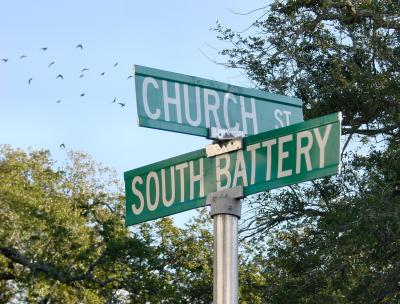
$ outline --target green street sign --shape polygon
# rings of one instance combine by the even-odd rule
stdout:
[[[206,196],[210,193],[243,185],[245,196],[259,192],[330,175],[337,174],[340,170],[340,153],[341,113],[335,113],[275,130],[262,133],[244,138],[242,149],[208,158],[205,149],[199,150],[135,169],[124,173],[126,197],[126,226],[148,221],[199,207],[205,206]]]
[[[242,131],[248,135],[256,134],[286,126],[303,121],[302,104],[300,99],[274,94],[263,91],[235,86],[219,82],[191,76],[164,71],[138,65],[134,65],[137,108],[139,126],[147,127],[207,137],[209,127]]]

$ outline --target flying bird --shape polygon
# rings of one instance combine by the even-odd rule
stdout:
[[[134,77],[131,75],[127,77],[127,81],[128,80]]]
[[[105,72],[103,72],[99,75],[104,76],[105,74]]]
[[[49,68],[56,63],[53,61],[48,65]]]
[[[49,48],[46,47],[43,47],[39,50],[45,51]]]
[[[75,47],[78,48],[79,48],[83,50],[83,48],[82,44],[79,44]]]
[[[122,107],[126,106],[125,105],[125,103],[117,103]]]
[[[87,68],[85,68],[81,70],[81,73],[86,72],[84,71],[89,71],[89,69]]]
[[[2,58],[3,63],[4,62],[7,62],[9,60],[6,58]]]
[[[80,97],[84,97],[85,95],[85,93],[81,93],[80,96]]]
[[[62,149],[66,148],[65,147],[65,144],[63,142],[62,145],[61,143],[59,147]]]
[[[61,101],[62,100],[57,100],[56,103],[60,103]]]
[[[81,74],[79,78],[82,78],[84,75],[85,74]]]
[[[28,85],[32,82],[33,78],[29,78],[28,83]]]
[[[27,56],[26,55],[22,55],[21,54],[20,59],[27,58]]]
[[[116,101],[116,97],[115,97],[112,103],[115,103]]]
[[[118,62],[117,62],[112,66],[115,67],[118,65]]]
[[[63,78],[64,80],[63,75],[59,74],[56,78],[57,80],[59,78],[63,80]]]

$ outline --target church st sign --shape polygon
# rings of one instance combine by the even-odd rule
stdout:
[[[161,129],[176,132],[208,137],[208,129],[212,127],[219,129],[226,129],[238,131],[242,131],[247,135],[257,134],[262,132],[279,128],[303,121],[302,104],[300,99],[274,94],[263,91],[235,86],[215,81],[156,69],[142,66],[134,65],[137,109],[139,126]]]

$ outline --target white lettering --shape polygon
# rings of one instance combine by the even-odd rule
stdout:
[[[180,188],[181,198],[181,202],[184,202],[185,196],[185,188],[184,173],[184,169],[188,167],[188,163],[186,162],[184,163],[182,163],[175,166],[176,170],[178,170],[180,174]]]
[[[132,205],[132,210],[135,215],[139,215],[143,210],[144,206],[144,199],[143,195],[136,187],[136,183],[143,184],[143,179],[139,176],[135,176],[132,181],[132,188],[133,194],[134,194],[139,198],[140,204],[138,209],[134,203]]]
[[[296,174],[299,174],[301,170],[301,156],[303,153],[306,163],[307,171],[311,171],[312,169],[310,154],[310,150],[312,146],[313,142],[313,137],[311,132],[309,131],[302,131],[297,134],[297,138],[296,157]],[[303,147],[301,145],[302,138],[307,138],[307,145]]]
[[[144,109],[146,114],[150,119],[157,120],[160,116],[160,110],[161,109],[157,108],[154,113],[152,113],[149,107],[148,98],[148,85],[151,84],[155,87],[153,88],[159,89],[159,87],[155,79],[150,77],[146,77],[143,81],[143,90],[142,88],[143,94],[143,101]]]
[[[288,176],[292,175],[292,169],[284,170],[283,172],[283,160],[289,156],[289,152],[287,151],[283,151],[283,144],[286,142],[293,140],[293,135],[291,134],[279,138],[278,141],[278,163],[277,178],[285,177]]]
[[[289,111],[283,111],[283,114],[285,114],[286,120],[286,126],[289,126],[290,124],[290,118],[289,118],[292,113]]]
[[[200,183],[199,197],[203,197],[204,195],[204,169],[203,158],[199,158],[199,174],[197,175],[194,174],[193,161],[189,161],[190,187],[190,200],[194,199],[194,185],[195,181]]]
[[[177,118],[178,123],[182,123],[181,110],[180,97],[179,84],[175,82],[175,98],[171,97],[168,96],[168,85],[167,81],[163,80],[162,79],[163,99],[164,103],[165,119],[166,121],[170,121],[169,105],[174,105],[176,106],[176,110]]]
[[[276,109],[274,112],[275,119],[278,121],[279,125],[275,125],[275,127],[276,129],[282,127],[284,127],[285,126],[282,120],[281,119],[282,114],[283,114],[281,110],[280,109]]]
[[[161,178],[162,192],[162,196],[163,204],[167,207],[171,206],[173,203],[175,199],[175,169],[172,165],[172,167],[170,167],[170,179],[171,189],[171,196],[169,200],[167,199],[166,183],[165,169],[162,169],[161,172]]]
[[[217,111],[220,105],[220,102],[219,97],[216,91],[208,89],[204,89],[204,93],[205,113],[205,120],[206,126],[208,129],[211,125],[210,124],[210,112],[212,113],[215,121],[215,126],[220,129],[221,127],[218,116]],[[214,105],[209,103],[211,95],[214,99],[215,101]]]
[[[252,186],[255,182],[256,170],[256,150],[260,148],[260,143],[255,143],[257,144],[249,145],[246,150],[251,152],[251,176],[250,183]]]
[[[255,99],[253,98],[249,99],[251,100],[251,112],[246,112],[245,107],[245,101],[243,96],[240,96],[241,108],[242,115],[243,131],[246,133],[244,134],[248,134],[247,121],[247,119],[252,119],[253,123],[253,134],[257,134],[258,132],[257,118],[256,114]]]
[[[185,111],[185,115],[186,119],[191,126],[199,126],[201,122],[201,111],[200,102],[201,104],[200,97],[200,89],[199,87],[195,87],[196,99],[195,97],[196,109],[196,119],[192,120],[190,113],[191,105],[189,105],[189,100],[188,85],[184,84],[183,86],[184,92]]]
[[[235,99],[234,95],[230,93],[226,93],[224,96],[224,106],[223,110],[225,123],[227,129],[234,130],[239,130],[240,126],[240,125],[237,121],[234,127],[231,127],[230,121],[229,118],[228,106],[228,102],[231,101],[236,104],[237,104],[237,100]]]
[[[147,207],[150,211],[154,211],[158,206],[159,200],[159,181],[157,173],[153,171],[149,172],[146,178],[146,195]],[[155,193],[155,198],[154,202],[151,202],[151,196],[150,198],[151,193]],[[150,189],[150,185],[152,179],[154,182],[154,190]]]
[[[324,136],[322,139],[318,128],[314,128],[313,130],[316,137],[320,152],[320,159],[319,164],[320,168],[323,168],[325,165],[325,149],[326,145],[332,126],[331,124],[330,124],[326,126]]]
[[[233,187],[237,186],[237,182],[239,178],[242,178],[243,184],[243,186],[247,187],[248,185],[246,170],[245,162],[244,159],[243,150],[239,150],[236,155],[237,156],[235,166],[234,177],[232,187]]]
[[[217,191],[230,188],[231,180],[231,175],[229,171],[230,165],[230,158],[229,154],[224,154],[216,156],[216,175],[217,187]],[[221,175],[224,175],[226,178],[226,185],[222,186],[221,184],[222,178],[221,180]],[[221,164],[221,160],[224,159],[225,161],[225,165],[222,169]]]
[[[269,140],[262,142],[262,147],[267,147],[267,154],[266,173],[266,181],[269,181],[271,178],[271,158],[272,150],[271,146],[276,144],[276,139],[272,139],[270,140]]]

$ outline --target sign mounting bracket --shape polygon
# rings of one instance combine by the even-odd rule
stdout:
[[[205,148],[207,157],[212,157],[217,155],[224,154],[229,152],[238,150],[243,149],[243,138],[245,137],[245,133],[242,131],[226,129],[219,129],[214,127],[210,127],[209,132],[208,138],[213,140],[213,144],[207,145]]]

